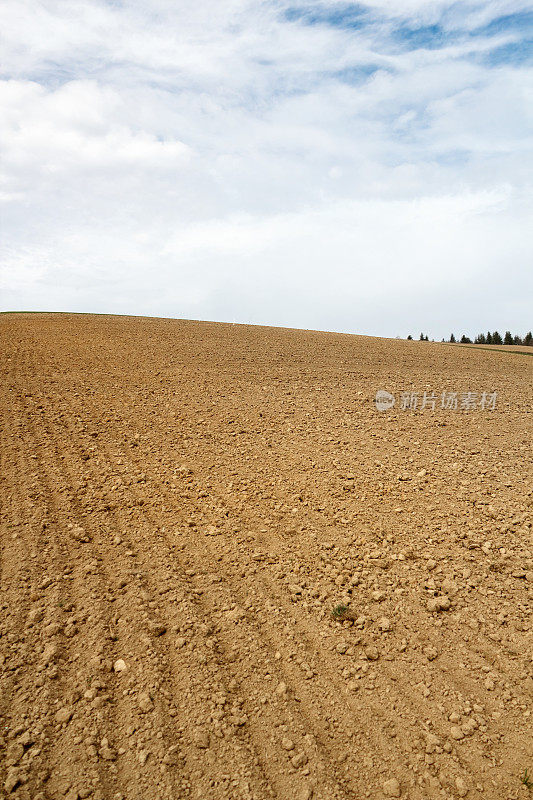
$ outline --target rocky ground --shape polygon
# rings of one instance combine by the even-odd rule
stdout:
[[[25,799],[168,800],[172,798],[318,800],[486,798],[504,800],[533,797],[531,615],[533,590],[532,503],[533,358],[448,345],[219,324],[105,316],[8,314],[0,316],[1,426],[0,797]],[[496,409],[441,409],[440,394],[498,391]],[[436,393],[436,408],[401,409],[400,392]],[[393,409],[378,413],[373,398],[380,388],[398,397]]]

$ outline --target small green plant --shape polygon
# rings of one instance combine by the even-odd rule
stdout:
[[[332,617],[336,618],[334,619],[339,619],[343,618],[348,610],[348,607],[342,604],[337,604],[333,609],[331,613]]]
[[[355,622],[356,618],[356,614],[347,606],[343,604],[339,604],[334,607],[331,613],[332,618],[337,621],[344,622],[344,621]]]
[[[521,775],[520,779],[522,784],[529,790],[533,789],[533,780],[530,776],[527,769],[525,769],[523,774]]]

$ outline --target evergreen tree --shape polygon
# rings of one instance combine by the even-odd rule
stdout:
[[[516,345],[533,347],[533,334],[530,330],[523,338],[518,335],[513,335],[510,331],[506,331],[503,340],[498,331],[490,332],[486,334],[480,333],[474,338],[474,344],[501,345]],[[463,333],[459,341],[462,344],[469,344],[473,341]],[[420,341],[429,341],[428,335],[420,334]],[[452,333],[449,339],[449,343],[456,343],[455,335]],[[447,341],[442,339],[443,342]]]
[[[410,335],[408,335],[407,340],[411,340],[414,338]]]
[[[419,341],[424,341],[424,334],[422,333],[420,333]]]

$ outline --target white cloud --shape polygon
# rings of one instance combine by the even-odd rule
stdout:
[[[437,337],[447,334],[456,312],[480,326],[531,327],[523,300],[532,252],[523,231],[531,221],[531,146],[533,70],[510,63],[493,70],[482,60],[491,49],[520,38],[516,30],[470,37],[469,32],[499,16],[526,9],[523,2],[369,1],[369,24],[359,29],[287,19],[282,12],[293,5],[254,0],[192,4],[159,0],[122,4],[83,0],[77,2],[5,0],[0,13],[6,44],[7,75],[0,85],[4,264],[0,276],[3,307],[64,308],[205,317],[406,334],[414,317]],[[456,35],[436,48],[399,46],[392,36],[399,23],[414,27],[438,22]],[[329,1],[319,6],[338,10],[346,5]],[[505,280],[512,273],[517,279],[514,287]]]

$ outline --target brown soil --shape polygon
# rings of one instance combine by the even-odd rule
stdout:
[[[193,798],[356,800],[364,798],[527,798],[531,794],[521,779],[527,768],[532,776],[532,643],[528,628],[533,594],[531,452],[533,398],[531,358],[468,348],[302,331],[125,317],[9,314],[1,316],[1,459],[0,798],[134,800]],[[377,391],[498,391],[497,410],[404,410],[376,411],[374,397]],[[331,612],[338,604],[350,609],[335,620]]]

